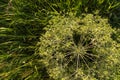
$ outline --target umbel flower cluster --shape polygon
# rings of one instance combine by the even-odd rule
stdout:
[[[120,50],[119,46],[116,41],[113,40],[112,37],[111,37],[114,32],[114,30],[109,24],[107,19],[104,19],[99,16],[97,16],[90,14],[83,14],[82,17],[77,18],[75,17],[67,16],[69,17],[61,16],[55,16],[49,21],[49,25],[45,28],[46,32],[46,33],[40,37],[40,42],[37,43],[38,48],[36,52],[41,58],[40,61],[44,64],[47,71],[51,79],[58,80],[108,80],[113,78],[116,73],[114,69],[118,66],[115,65],[119,64],[119,50]]]

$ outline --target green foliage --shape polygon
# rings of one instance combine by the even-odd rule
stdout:
[[[120,3],[119,1],[115,0],[43,0],[45,1],[41,0],[35,0],[37,1],[31,0],[12,0],[14,6],[16,11],[19,13],[19,12],[21,13],[22,11],[22,14],[19,15],[22,15],[24,18],[24,16],[31,17],[36,15],[40,16],[45,17],[46,13],[55,13],[68,14],[69,12],[73,12],[77,14],[75,15],[80,15],[80,13],[85,13],[83,12],[89,13],[93,13],[97,10],[99,10],[99,13],[102,14],[109,14],[115,10],[115,9],[119,7]],[[44,16],[37,14],[39,11],[39,13],[43,12],[42,13]],[[91,5],[88,5],[89,4]]]
[[[12,30],[8,32],[7,31],[3,31],[6,33],[1,32],[0,38],[1,36],[2,40],[1,38],[1,44],[3,44],[1,50],[3,54],[3,52],[8,53],[5,51],[9,51],[9,53],[13,52],[22,53],[28,53],[33,54],[34,52],[35,46],[38,40],[38,36],[44,33],[43,27],[45,27],[48,23],[48,22],[51,18],[52,17],[60,14],[65,15],[69,14],[74,13],[74,16],[79,15],[81,15],[81,13],[93,13],[97,11],[95,10],[99,10],[98,14],[107,14],[112,12],[110,11],[114,11],[118,6],[119,8],[119,2],[115,0],[92,0],[94,1],[86,0],[79,0],[81,1],[75,0],[43,0],[35,0],[37,1],[31,0],[11,0],[6,1],[2,0],[0,2],[2,5],[0,8],[3,12],[1,12],[1,14],[5,14],[0,18],[1,22],[0,23],[2,24],[1,26],[2,28],[0,29],[8,29]],[[92,5],[87,5],[87,4],[91,4]],[[11,45],[9,46],[6,45]],[[104,5],[106,6],[103,6]]]
[[[63,16],[56,16],[48,22],[51,24],[46,28],[45,28],[47,32],[41,37],[40,38],[40,42],[37,44],[38,48],[36,54],[39,54],[42,59],[40,59],[41,61],[45,66],[50,77],[56,80],[114,80],[114,78],[116,74],[116,70],[113,71],[113,68],[117,69],[116,65],[119,64],[120,48],[116,41],[114,41],[111,37],[114,31],[108,23],[107,19],[103,19],[99,16],[94,16],[90,14],[86,15],[83,15],[83,16],[79,18],[75,18],[72,16],[67,17]]]
[[[42,33],[42,30],[43,24],[41,24],[40,19],[33,18],[29,19],[28,18],[26,19],[23,17],[19,15],[19,14],[23,13],[19,11],[19,13],[15,10],[19,8],[20,7],[15,7],[11,1],[14,1],[12,0],[1,0],[0,3],[1,4],[0,7],[0,80],[16,80],[29,79],[33,80],[34,79],[41,79],[41,76],[43,76],[42,73],[43,73],[47,74],[41,70],[42,64],[35,64],[39,62],[35,62],[38,60],[32,59],[36,57],[37,56],[31,55],[34,53],[35,45],[37,40],[37,36],[40,36],[40,33]],[[36,68],[36,65],[41,67],[37,68]],[[39,75],[40,73],[41,75]]]
[[[85,32],[89,32],[83,25],[83,23],[88,24],[81,20],[86,18],[82,18],[79,20],[80,19],[73,17],[75,16],[79,17],[83,13],[88,13],[99,14],[103,16],[110,16],[111,21],[112,25],[114,22],[114,26],[117,24],[119,28],[119,10],[118,8],[120,3],[119,0],[0,0],[0,79],[3,80],[21,80],[25,79],[32,80],[50,80],[51,76],[47,73],[45,65],[41,63],[41,57],[39,53],[34,54],[37,47],[36,48],[36,43],[38,43],[40,36],[49,33],[49,28],[51,31],[55,31],[53,35],[58,31],[58,37],[61,33],[61,36],[61,37],[66,36],[70,37],[70,40],[73,39],[69,44],[69,40],[65,38],[64,42],[68,42],[66,45],[61,43],[60,46],[64,45],[63,48],[62,47],[58,48],[62,50],[64,47],[66,51],[68,49],[67,48],[72,46],[71,42],[75,41],[73,47],[77,47],[80,46],[77,44],[82,43],[82,50],[86,52],[86,47],[89,43],[89,41],[94,40],[93,38],[97,39],[99,43],[99,41],[96,37],[92,35],[95,34],[90,32],[91,35],[84,33],[84,28],[86,29]],[[113,39],[114,40],[110,39],[110,44],[114,44],[113,40],[117,43],[119,44],[119,29],[113,30],[110,28],[106,28],[102,29],[101,27],[100,30],[103,30],[103,33],[104,34],[104,29],[110,29],[108,32],[106,30],[105,33],[109,33],[110,35],[113,31],[112,37]],[[94,77],[94,75],[90,76],[88,68],[86,68],[87,64],[91,69],[91,65],[95,63],[95,62],[89,63],[89,62],[85,65],[83,59],[81,59],[82,63],[82,67],[80,66],[79,72],[84,72],[79,74],[84,74],[86,75],[82,77],[90,78],[88,77]],[[64,21],[68,23],[65,23],[65,26],[71,26],[75,25],[73,31],[69,30],[68,27],[64,29],[64,27],[61,27],[62,25],[58,28],[52,28],[50,27],[53,25],[57,25],[58,23],[58,27],[61,23],[64,23]],[[79,43],[79,35],[83,35],[82,37],[84,38],[81,43],[80,41]],[[100,32],[99,29],[96,33],[96,35],[102,35],[102,33],[98,33]],[[96,72],[98,76],[96,77],[101,78],[101,74]],[[100,40],[100,46],[104,46],[104,41],[103,44]],[[89,23],[92,25],[90,26],[97,25],[97,24],[93,22],[94,23]],[[80,28],[75,26],[83,26],[83,28],[77,29],[75,28]],[[93,33],[96,28],[94,27],[89,28],[91,32],[91,28],[93,28]],[[55,17],[59,15],[63,15],[65,17]],[[87,48],[87,50],[94,51],[95,48],[91,49],[93,50]],[[119,77],[119,71],[115,75]],[[76,51],[77,48],[70,52],[73,54],[72,52]],[[72,73],[66,73],[68,74],[64,74],[69,76]],[[45,30],[42,28],[46,28],[47,24],[49,26]],[[117,69],[118,70],[119,68],[114,67],[113,70]],[[62,34],[62,32],[63,30],[66,35]],[[83,70],[84,66],[86,66],[85,67],[86,71]],[[93,58],[91,55],[93,59],[95,58],[95,61],[97,61],[96,57]],[[68,71],[69,72],[73,72],[73,70],[71,71],[67,69]],[[88,61],[93,61],[90,59],[88,59]],[[72,62],[77,62],[74,60],[72,60]],[[59,33],[59,29],[62,31]],[[69,34],[73,32],[73,35]],[[58,30],[51,30],[54,29],[58,29]],[[59,44],[60,42],[58,41],[59,42],[55,44]],[[73,23],[71,25],[71,22],[75,22]],[[64,31],[67,29],[69,31]],[[66,49],[64,46],[67,46]],[[84,52],[82,55],[84,56]],[[70,62],[70,64],[74,64],[72,63]],[[118,66],[119,64],[115,65]],[[47,31],[47,33],[44,32]],[[75,76],[74,73],[73,76]],[[111,15],[106,15],[109,14]],[[69,17],[71,18],[66,18]],[[99,24],[99,19],[98,22]],[[79,31],[81,30],[82,32]],[[74,65],[73,68],[75,67]]]

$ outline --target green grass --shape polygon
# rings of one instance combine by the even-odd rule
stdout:
[[[115,31],[113,34],[112,39],[118,43],[119,45],[120,43],[120,29],[119,31],[120,23],[120,1],[118,0],[1,0],[0,3],[0,78],[3,80],[20,80],[24,79],[29,80],[37,80],[35,79],[42,80],[50,80],[50,77],[45,68],[44,64],[40,63],[41,61],[40,62],[41,57],[37,54],[35,54],[36,46],[36,45],[39,41],[39,38],[47,32],[44,28],[45,28],[51,24],[49,21],[54,18],[52,17],[59,16],[70,17],[71,15],[76,18],[80,17],[83,13],[87,14],[90,13],[94,15],[100,15],[100,16],[108,18],[111,26]],[[119,72],[118,70],[118,75],[115,75],[119,77]],[[55,22],[53,21],[52,25]]]

